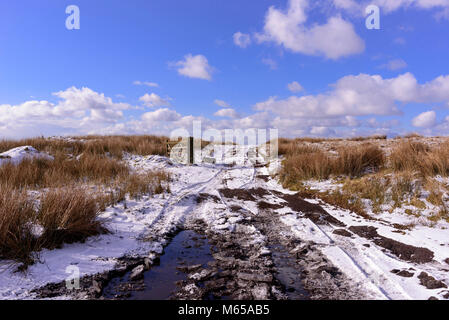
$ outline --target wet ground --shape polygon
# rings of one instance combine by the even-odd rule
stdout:
[[[288,251],[288,249],[282,244],[278,243],[267,247],[272,251],[272,257],[275,268],[276,268],[275,277],[284,287],[286,296],[291,300],[303,300],[308,299],[309,295],[302,285],[301,274],[298,270],[298,267],[296,261]]]
[[[131,272],[119,279],[113,279],[105,290],[103,296],[106,298],[117,298],[117,294],[121,296],[127,288],[131,289],[122,298],[134,300],[165,300],[170,299],[177,290],[177,282],[187,280],[189,270],[207,267],[208,262],[212,261],[211,247],[205,236],[200,235],[194,231],[190,230],[185,230],[176,235],[165,249],[158,262],[143,274],[143,278],[140,282],[140,286],[128,287],[131,282],[130,278]]]

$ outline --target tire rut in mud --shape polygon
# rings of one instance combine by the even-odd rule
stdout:
[[[270,251],[270,258],[273,264],[271,270],[277,285],[281,287],[279,290],[285,299],[333,299],[337,300],[352,299],[365,299],[365,294],[354,286],[351,280],[347,277],[322,254],[318,246],[311,242],[304,241],[293,234],[290,229],[280,221],[280,215],[274,211],[282,206],[290,208],[294,211],[303,214],[303,218],[307,218],[318,224],[330,224],[341,227],[345,225],[325,211],[321,206],[306,201],[297,194],[285,194],[278,191],[256,188],[251,189],[221,189],[220,191],[225,198],[246,201],[257,201],[259,212],[252,215],[245,223],[256,228],[265,238],[265,245]],[[274,197],[278,198],[276,203],[272,203]],[[271,197],[269,201],[266,196]]]
[[[314,300],[332,300],[363,299],[365,295],[351,286],[351,281],[323,255],[315,244],[307,241],[303,241],[292,234],[289,228],[282,224],[278,216],[275,212],[268,210],[262,210],[255,219],[255,225],[266,237],[272,251],[272,256],[281,255],[285,256],[278,263],[276,267],[276,274],[282,283],[289,299],[299,299],[304,298]],[[300,280],[299,284],[296,282]]]
[[[183,270],[186,277],[176,283],[177,287],[169,298],[174,299],[231,299],[235,300],[292,299],[355,299],[364,297],[350,287],[348,279],[324,257],[315,245],[297,238],[279,219],[279,215],[273,211],[284,204],[296,211],[304,212],[318,223],[341,224],[329,218],[329,214],[318,205],[309,203],[295,196],[279,193],[261,188],[245,189],[231,189],[225,188],[218,191],[225,198],[243,201],[253,201],[258,204],[259,214],[255,214],[235,204],[227,206],[231,211],[236,211],[244,218],[231,230],[217,230],[213,224],[207,224],[202,220],[182,219],[174,225],[163,222],[167,217],[163,214],[151,229],[154,239],[146,239],[165,243],[167,249],[175,236],[182,230],[191,230],[208,239],[212,259],[200,266],[193,261],[186,261]],[[83,277],[80,282],[82,289],[74,293],[65,290],[65,283],[50,284],[36,292],[41,298],[56,297],[64,295],[84,299],[126,299],[133,298],[133,292],[142,292],[141,298],[145,296],[145,274],[150,272],[161,256],[162,252],[151,257],[125,257],[119,260],[114,270],[91,276]],[[202,192],[194,201],[192,193],[181,200],[195,203],[200,206],[203,202],[221,202],[220,197]],[[275,204],[269,202],[268,197],[278,196],[279,203]],[[120,283],[116,289],[109,287],[114,283]],[[131,274],[137,272],[137,276],[129,280]],[[117,282],[120,278],[126,281]]]
[[[273,276],[273,262],[267,252],[260,252],[264,247],[264,243],[254,243],[254,230],[243,224],[238,226],[234,232],[215,231],[202,221],[193,221],[190,228],[198,230],[206,230],[207,239],[211,244],[213,261],[209,262],[207,267],[195,270],[190,273],[187,280],[178,283],[180,289],[172,298],[181,300],[188,299],[223,300],[250,300],[281,299],[285,298],[280,292],[281,286]]]

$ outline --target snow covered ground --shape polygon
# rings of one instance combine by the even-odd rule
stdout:
[[[34,148],[30,146],[21,146],[23,147],[18,147],[7,151],[0,154],[0,166],[6,163],[11,163],[15,164],[19,163],[25,159],[30,159],[28,160],[37,159],[44,159],[53,160],[53,157],[47,154],[38,151]]]
[[[63,282],[70,274],[66,268],[70,266],[78,266],[81,276],[90,275],[113,269],[119,259],[125,256],[147,256],[152,252],[160,254],[167,242],[164,235],[190,221],[200,219],[217,232],[232,232],[244,227],[253,231],[252,240],[255,244],[264,242],[264,238],[255,226],[244,224],[245,216],[232,209],[237,206],[254,217],[263,212],[273,214],[282,222],[289,234],[314,247],[345,275],[349,287],[361,293],[360,299],[426,299],[433,297],[449,299],[448,290],[444,288],[449,281],[449,233],[445,224],[430,227],[419,225],[410,230],[399,230],[394,224],[405,223],[400,215],[391,214],[382,216],[377,220],[367,220],[351,212],[337,208],[313,199],[305,199],[307,208],[317,205],[326,211],[300,210],[293,197],[294,193],[284,189],[271,175],[279,166],[279,162],[273,162],[268,166],[254,165],[249,160],[232,167],[224,165],[206,164],[187,166],[176,164],[166,157],[126,155],[125,161],[137,171],[163,169],[171,174],[170,194],[143,197],[138,201],[128,199],[125,203],[107,209],[100,217],[112,233],[90,238],[84,243],[65,245],[62,249],[46,250],[40,253],[38,262],[28,268],[26,273],[15,272],[9,261],[0,261],[0,299],[32,299],[37,297],[31,291],[47,284]],[[27,147],[15,149],[0,155],[0,162],[37,153],[35,149]],[[432,257],[424,262],[416,261],[415,250],[422,247],[433,253]],[[200,194],[215,197],[215,201],[207,199],[198,204],[197,198]],[[233,146],[227,146],[227,155],[237,154]],[[274,207],[267,209],[260,208],[261,200]],[[237,196],[225,195],[225,188],[230,195],[233,190],[240,192]],[[373,237],[372,229],[356,227],[374,227],[377,232]],[[268,192],[253,193],[260,188]],[[411,254],[405,257],[403,252]],[[251,196],[241,196],[246,193]]]

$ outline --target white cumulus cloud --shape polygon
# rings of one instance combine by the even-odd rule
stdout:
[[[215,102],[214,103],[219,106],[223,108],[229,108],[231,107],[227,102],[222,100],[217,99],[213,101]]]
[[[290,91],[294,93],[300,92],[304,90],[303,86],[296,81],[292,81],[294,82],[288,84],[287,86]]]
[[[138,99],[142,102],[143,102],[144,105],[148,107],[155,107],[168,106],[170,105],[169,98],[165,99],[162,98],[158,95],[154,93],[148,94],[148,93]]]
[[[363,52],[365,48],[364,42],[356,33],[353,25],[339,16],[335,16],[328,19],[326,23],[320,25],[316,24],[309,27],[305,25],[307,21],[307,16],[306,11],[309,5],[308,0],[289,0],[288,10],[280,10],[273,6],[269,8],[265,18],[265,23],[263,32],[255,35],[259,42],[273,42],[293,52],[309,55],[319,55],[331,59],[337,59]]]
[[[233,36],[234,44],[242,48],[244,48],[248,47],[251,43],[251,38],[249,34],[247,34],[240,32],[236,32]]]
[[[398,103],[432,103],[449,101],[449,76],[441,76],[427,83],[419,84],[414,76],[410,73],[406,73],[393,78],[385,79],[378,75],[363,74],[346,76],[338,80],[333,86],[333,90],[322,94],[297,97],[293,96],[282,100],[272,97],[265,101],[256,104],[255,109],[259,111],[269,111],[284,117],[309,117],[320,118],[344,116],[387,115],[399,115]]]
[[[435,111],[429,111],[427,112],[422,113],[413,119],[412,122],[413,126],[421,128],[430,128],[436,125],[436,115]]]
[[[400,59],[395,59],[388,61],[388,62],[380,67],[385,68],[394,71],[406,68],[408,66],[406,62],[404,60]]]
[[[226,108],[218,111],[214,114],[216,116],[230,118],[235,119],[240,118],[240,116],[237,111],[232,108]]]
[[[110,98],[101,93],[96,92],[89,88],[80,88],[72,87],[65,90],[54,93],[53,95],[61,99],[57,104],[46,101],[27,101],[18,105],[10,105],[6,104],[0,105],[0,136],[16,138],[26,136],[56,134],[83,133],[93,128],[115,123],[124,118],[123,111],[133,108],[128,104],[124,103],[116,103]]]
[[[184,57],[184,60],[179,61],[174,64],[178,69],[177,70],[180,75],[185,76],[190,78],[194,78],[206,80],[212,80],[212,75],[213,69],[210,65],[206,57],[202,55],[194,55],[189,54]]]
[[[143,81],[145,82],[139,81],[134,81],[133,84],[139,86],[157,87],[159,87],[159,85],[157,83],[153,82]]]
[[[167,108],[162,108],[164,109],[160,109],[150,112],[148,112],[142,115],[141,119],[147,122],[157,122],[170,121],[174,121],[178,120],[182,117],[180,114],[173,110],[171,110]]]

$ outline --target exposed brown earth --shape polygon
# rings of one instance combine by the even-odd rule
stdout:
[[[444,282],[436,280],[435,278],[431,276],[424,272],[423,272],[417,277],[420,279],[420,283],[428,289],[436,289],[447,288],[447,286]]]
[[[348,231],[344,229],[337,229],[333,231],[333,234],[335,234],[346,237],[351,237],[353,234]]]
[[[426,248],[422,248],[409,245],[402,243],[392,239],[387,238],[378,234],[375,227],[367,226],[351,226],[349,230],[361,237],[371,240],[377,245],[391,251],[395,255],[401,259],[407,261],[418,263],[425,263],[433,261],[434,253]]]
[[[331,215],[319,205],[308,202],[303,199],[297,194],[290,195],[288,194],[278,194],[281,198],[287,202],[287,206],[296,212],[300,212],[304,214],[306,218],[308,218],[317,224],[323,224],[328,223],[337,226],[341,227],[345,227],[346,225]]]

